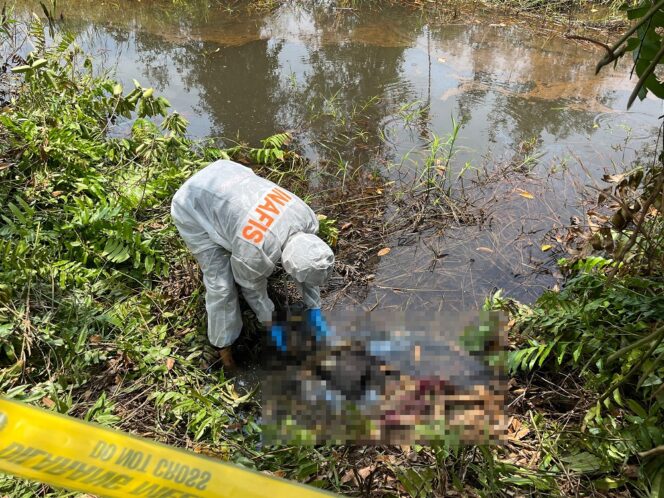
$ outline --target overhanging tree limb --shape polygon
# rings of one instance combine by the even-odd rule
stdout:
[[[617,52],[616,52],[621,45],[626,42],[631,35],[635,32],[656,13],[660,9],[664,6],[664,0],[660,0],[611,47],[610,46],[609,53],[599,61],[596,67],[596,74],[598,74],[601,68],[617,59],[625,53],[625,49],[624,48]]]

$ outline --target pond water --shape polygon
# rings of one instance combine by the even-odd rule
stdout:
[[[601,53],[526,19],[515,19],[471,8],[429,17],[404,8],[342,9],[329,2],[286,3],[269,12],[249,13],[208,2],[70,1],[61,6],[65,26],[79,34],[79,42],[112,67],[128,89],[133,78],[161,93],[190,122],[191,135],[230,141],[237,139],[254,144],[275,133],[291,129],[297,143],[312,161],[329,161],[379,172],[396,188],[417,176],[433,134],[444,137],[452,131],[452,118],[461,125],[451,166],[455,177],[463,167],[469,186],[480,173],[505,179],[474,191],[470,196],[483,205],[489,221],[481,226],[458,224],[408,237],[386,234],[380,244],[391,249],[388,255],[374,259],[371,269],[375,276],[368,288],[353,296],[328,297],[328,305],[457,309],[477,307],[494,287],[522,301],[530,301],[555,282],[556,244],[545,236],[549,230],[569,224],[571,215],[585,219],[577,189],[634,160],[653,144],[662,104],[653,99],[637,102],[629,113],[625,109],[631,86],[628,61],[594,76],[594,66]],[[395,213],[396,207],[387,202],[385,216]],[[553,250],[542,252],[541,244],[552,244]]]

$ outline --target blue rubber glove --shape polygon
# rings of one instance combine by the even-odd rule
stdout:
[[[282,326],[278,324],[271,325],[270,331],[271,337],[276,346],[279,351],[286,352],[288,348],[286,347],[284,330]]]
[[[321,341],[329,335],[329,330],[325,319],[320,308],[315,308],[307,310],[307,318],[309,322],[315,331],[315,336],[317,341]]]

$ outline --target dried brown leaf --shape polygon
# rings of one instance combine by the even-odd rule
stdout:
[[[344,474],[341,479],[341,483],[344,484],[348,483],[349,482],[354,479],[354,475],[353,471],[349,469]]]
[[[363,468],[358,471],[359,476],[363,479],[366,479],[375,469],[375,465],[370,465],[368,466]]]
[[[526,427],[521,427],[516,433],[514,437],[519,440],[523,439],[524,437],[530,433],[530,430]]]
[[[603,175],[602,180],[608,183],[619,183],[627,177],[627,176],[626,172],[621,174],[615,174],[613,175],[609,174]]]

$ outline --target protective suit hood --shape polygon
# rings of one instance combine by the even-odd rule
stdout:
[[[184,183],[174,196],[171,207],[172,218],[181,236],[196,258],[203,272],[206,291],[206,306],[208,317],[208,335],[215,346],[224,348],[236,339],[242,328],[242,320],[235,283],[239,285],[246,300],[261,322],[271,321],[274,305],[267,294],[267,279],[282,256],[282,249],[289,248],[284,258],[284,266],[293,277],[308,309],[318,309],[321,305],[319,285],[323,284],[334,259],[329,247],[314,235],[320,227],[315,214],[307,204],[294,194],[257,175],[249,168],[229,160],[220,160],[209,165],[195,174]]]
[[[323,285],[327,280],[332,270],[334,263],[334,255],[330,247],[316,235],[305,233],[297,233],[289,238],[284,247],[282,253],[282,263],[285,271],[298,282],[316,286]]]

